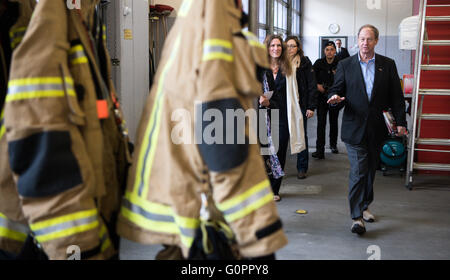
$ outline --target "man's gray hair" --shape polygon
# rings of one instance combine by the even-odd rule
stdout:
[[[379,36],[379,32],[377,28],[374,26],[370,24],[366,24],[362,26],[361,26],[358,32],[357,37],[359,38],[360,33],[362,29],[367,28],[371,29],[373,32],[375,36],[375,39],[378,40]]]

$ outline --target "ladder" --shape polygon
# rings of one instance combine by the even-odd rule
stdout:
[[[407,169],[405,187],[412,191],[413,186],[413,172],[416,170],[439,171],[450,171],[450,164],[446,163],[415,162],[415,155],[428,152],[434,153],[438,153],[445,158],[450,158],[450,149],[446,149],[450,144],[450,139],[444,138],[438,138],[420,137],[423,132],[423,120],[445,122],[446,130],[450,132],[450,107],[446,113],[423,113],[423,106],[425,99],[430,98],[450,98],[450,89],[436,88],[425,88],[421,83],[421,76],[430,75],[427,71],[445,71],[447,74],[434,75],[439,72],[432,72],[436,80],[437,79],[444,77],[442,83],[448,85],[448,80],[450,80],[450,59],[448,63],[430,63],[431,49],[450,47],[450,32],[447,31],[448,37],[444,39],[441,35],[438,39],[428,39],[430,23],[448,24],[447,30],[450,30],[450,1],[443,1],[421,0],[420,5],[418,44],[416,49],[414,77],[415,81],[412,98],[411,125],[408,148]],[[436,16],[427,14],[432,9],[439,9],[444,12],[448,10],[449,14]],[[444,99],[444,102],[448,102],[448,99]]]

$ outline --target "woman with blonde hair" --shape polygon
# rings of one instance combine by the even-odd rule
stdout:
[[[303,121],[306,149],[300,153],[297,154],[297,179],[305,179],[308,168],[309,153],[308,152],[307,125],[307,119],[313,117],[314,111],[317,107],[317,93],[315,76],[313,70],[312,63],[308,57],[304,55],[299,39],[295,36],[288,36],[285,41],[288,49],[288,54],[292,63],[293,70],[295,73],[299,95],[299,102],[301,110],[303,114]]]
[[[273,80],[274,90],[278,103],[279,110],[278,135],[278,142],[275,136],[276,132],[272,131],[272,137],[275,143],[279,142],[277,156],[284,171],[288,143],[290,142],[291,154],[299,153],[305,149],[305,143],[303,125],[303,118],[299,104],[297,84],[296,80],[287,51],[286,45],[283,41],[282,37],[278,35],[269,35],[265,40],[269,54],[269,58],[271,66],[271,71],[266,72],[266,76],[270,82]],[[280,201],[279,192],[282,180],[282,178],[270,178],[275,201]],[[260,99],[260,104],[265,106],[269,101],[263,95]]]

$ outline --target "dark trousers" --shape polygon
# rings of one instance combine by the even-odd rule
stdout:
[[[282,169],[284,170],[285,165],[286,161],[286,155],[290,136],[287,121],[285,122],[287,123],[281,122],[280,121],[279,130],[279,147],[277,152],[277,156],[280,162]],[[274,195],[278,195],[283,177],[276,179],[270,177],[271,186],[273,191]],[[274,134],[272,134],[272,137],[274,137]]]
[[[307,124],[306,109],[302,109],[303,117],[304,131],[306,148],[305,150],[297,154],[297,170],[298,172],[302,171],[306,173],[308,170],[308,162],[309,158],[308,145],[307,126]]]
[[[338,124],[339,108],[335,107],[331,107],[326,103],[327,101],[326,95],[319,93],[324,96],[319,96],[317,111],[317,117],[318,121],[317,126],[317,130],[316,151],[320,153],[324,153],[325,147],[325,137],[327,117],[327,113],[329,113],[330,133],[330,139],[329,141],[330,147],[336,147],[337,143],[338,131]]]
[[[349,193],[348,197],[349,201],[351,217],[353,219],[357,219],[362,217],[362,212],[366,210],[372,202],[374,198],[373,186],[375,177],[376,170],[378,165],[381,145],[365,140],[361,144],[355,145],[345,143],[350,163],[349,186]]]

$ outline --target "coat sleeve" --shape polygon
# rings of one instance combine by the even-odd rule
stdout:
[[[68,53],[70,46],[68,40],[68,12],[64,1],[41,0],[38,5],[22,42],[16,50],[13,57],[5,107],[5,121],[10,165],[15,177],[18,192],[21,198],[23,212],[36,240],[41,246],[50,259],[67,259],[67,250],[71,244],[80,247],[81,258],[100,258],[100,229],[101,223],[94,200],[95,185],[93,172],[78,125],[83,125],[83,113],[79,110],[75,86],[68,65]]]
[[[205,15],[203,51],[203,56],[199,72],[200,110],[204,116],[206,112],[218,112],[222,121],[216,122],[223,126],[222,144],[208,141],[202,131],[202,144],[198,144],[198,148],[205,164],[208,169],[214,202],[235,234],[241,255],[245,257],[257,257],[271,254],[286,244],[287,240],[283,232],[263,163],[258,144],[250,144],[246,133],[244,142],[239,142],[236,137],[231,137],[232,142],[225,142],[229,135],[241,133],[237,127],[226,121],[226,112],[230,110],[241,110],[248,108],[246,98],[259,96],[262,86],[256,79],[256,58],[266,62],[262,66],[268,67],[267,54],[265,48],[255,39],[250,39],[247,44],[244,38],[233,38],[233,28],[239,25],[239,11],[232,0],[206,0],[205,5]],[[252,97],[247,91],[241,92],[241,87],[245,86],[241,81],[251,85],[254,92]],[[196,126],[200,125],[204,128],[213,123],[197,119]],[[229,13],[235,14],[234,19]],[[252,51],[252,47],[259,48]]]
[[[317,100],[318,96],[317,87],[317,83],[314,70],[311,63],[308,58],[308,64],[306,70],[305,68],[305,72],[308,96],[308,100],[307,109],[314,111],[317,107]]]
[[[390,105],[392,109],[397,125],[407,127],[406,119],[405,108],[405,103],[403,93],[401,88],[400,79],[399,79],[395,61],[390,60],[391,66],[389,82],[390,96],[389,94],[390,100]]]
[[[343,64],[339,61],[337,68],[333,84],[329,90],[328,93],[328,98],[330,98],[334,95],[336,94],[340,96],[341,97],[345,97],[346,90],[345,71]]]

